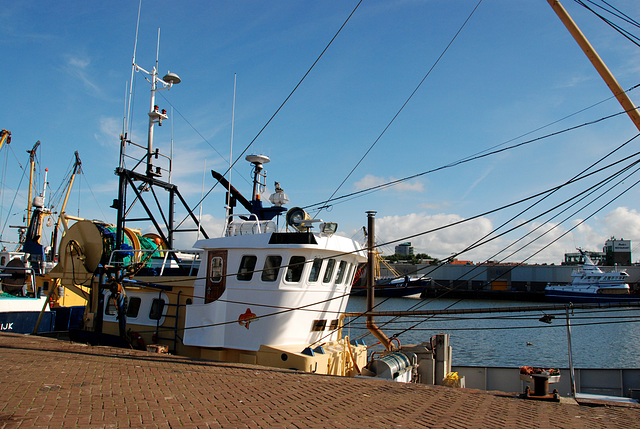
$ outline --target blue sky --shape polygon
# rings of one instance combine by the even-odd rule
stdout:
[[[332,194],[375,141],[375,146],[335,195],[340,195],[444,166],[504,143],[514,144],[564,130],[620,112],[621,108],[545,0],[484,0],[394,122],[382,133],[446,48],[478,2],[474,1],[368,1],[363,2],[321,59],[247,152],[270,155],[268,186],[278,180],[291,200],[288,206],[307,206],[324,201]],[[47,166],[52,194],[59,187],[78,149],[85,174],[74,188],[67,212],[87,218],[115,222],[115,211],[109,207],[117,192],[116,168],[126,91],[130,77],[138,1],[86,2],[20,1],[5,5],[0,12],[0,49],[3,53],[2,128],[12,131],[12,144],[3,150],[2,224],[19,225],[27,201],[24,180],[10,209],[22,173],[17,160],[25,167],[28,151],[38,139],[43,143],[38,154],[40,177]],[[234,74],[237,82],[233,154],[237,156],[257,135],[320,54],[355,7],[356,1],[301,2],[285,1],[193,1],[182,4],[160,1],[142,3],[136,63],[149,71],[154,65],[158,27],[160,31],[159,69],[162,76],[169,70],[180,75],[182,84],[158,93],[157,104],[174,115],[155,131],[155,147],[169,155],[171,134],[174,142],[173,180],[192,206],[201,198],[204,169],[227,170],[230,148]],[[579,247],[598,251],[609,236],[633,240],[634,261],[640,247],[639,190],[634,187],[605,208],[601,207],[622,190],[615,190],[583,211],[527,221],[603,178],[603,174],[554,194],[531,211],[518,216],[522,206],[478,217],[471,222],[404,240],[408,236],[478,215],[561,184],[639,132],[626,116],[619,116],[451,168],[427,174],[387,189],[337,201],[318,216],[338,223],[345,234],[361,240],[368,209],[377,211],[378,241],[411,241],[417,251],[444,258],[460,251],[504,222],[524,227],[458,257],[467,260],[503,259],[520,262],[591,214],[588,220],[527,262],[561,262],[563,253]],[[563,2],[625,90],[638,83],[640,60],[639,49],[574,2]],[[149,106],[149,87],[140,71],[135,77],[132,140],[146,146],[146,116]],[[494,254],[537,225],[555,225],[565,217],[569,218],[545,237],[512,256]],[[225,193],[216,188],[203,204],[202,214],[210,235],[220,235]],[[248,196],[248,164],[241,160],[234,169],[232,183]],[[640,3],[626,0],[612,3],[635,19],[640,18]],[[635,140],[611,157],[609,163],[636,152]],[[5,226],[2,239],[15,239],[14,232]],[[196,237],[184,237],[180,245],[188,248]],[[624,181],[626,187],[638,180],[637,173]],[[205,192],[214,184],[206,173]],[[629,92],[635,102],[639,90]]]

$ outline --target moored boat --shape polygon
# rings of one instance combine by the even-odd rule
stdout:
[[[23,261],[18,257],[10,260],[6,266],[0,266],[0,277],[2,281],[0,295],[0,332],[27,334],[49,332],[53,331],[55,327],[55,313],[50,310],[47,297],[33,291],[33,287],[36,283],[35,275],[32,269],[23,266]]]
[[[419,276],[401,275],[382,257],[378,251],[375,251],[374,278],[374,294],[378,297],[404,297],[421,294],[427,286],[431,285],[431,278],[423,275]],[[364,265],[359,268],[352,290],[351,295],[358,296],[363,296],[367,295],[367,287],[365,283],[360,281],[360,275],[367,269]],[[381,276],[381,265],[384,265],[390,275],[388,276]]]
[[[548,301],[573,302],[614,302],[633,301],[640,300],[640,295],[634,295],[630,293],[630,286],[626,283],[629,275],[626,271],[618,271],[604,272],[597,266],[593,262],[585,252],[578,248],[584,260],[584,264],[581,268],[572,272],[573,281],[568,284],[555,284],[549,283],[545,289],[545,296]]]
[[[424,290],[431,282],[430,278],[411,276],[406,276],[400,277],[379,278],[375,280],[375,297],[405,297],[422,294]],[[355,296],[365,296],[367,293],[366,287],[359,286],[361,287],[354,287],[351,294]]]
[[[18,226],[20,238],[15,251],[9,251],[4,248],[0,253],[0,331],[28,334],[68,330],[69,326],[77,325],[85,300],[71,293],[65,293],[64,289],[49,277],[48,272],[54,267],[56,234],[62,220],[59,216],[52,238],[52,248],[42,244],[43,230],[47,217],[53,217],[52,210],[45,206],[48,169],[45,168],[42,192],[31,198],[34,185],[34,169],[36,162],[36,152],[40,145],[38,140],[30,151],[28,149],[30,168],[26,214],[27,226]],[[80,161],[77,153],[65,200],[60,209],[63,214],[73,179],[79,169]],[[3,130],[3,140],[10,133]]]
[[[263,208],[258,198],[244,204],[249,213],[229,216],[224,237],[202,239],[195,243],[195,251],[181,251],[157,246],[145,249],[136,244],[124,252],[103,244],[112,241],[117,229],[97,222],[81,221],[72,226],[61,242],[60,264],[51,273],[66,282],[71,280],[92,285],[92,299],[85,312],[85,330],[142,347],[151,344],[166,345],[171,352],[194,357],[293,368],[314,372],[347,375],[366,363],[366,346],[352,343],[340,333],[340,316],[345,310],[357,264],[365,260],[362,250],[355,241],[335,234],[336,224],[320,222],[316,233],[311,230],[315,223],[300,208],[287,211],[287,228],[279,231],[272,217],[287,210],[279,205]],[[270,159],[248,156],[254,167],[254,179],[259,180],[261,168]],[[142,239],[135,231],[127,230],[127,236]]]

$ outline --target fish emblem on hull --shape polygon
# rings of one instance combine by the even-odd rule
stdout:
[[[238,319],[238,323],[243,326],[247,329],[249,329],[249,324],[253,321],[257,320],[258,318],[255,314],[251,312],[250,308],[247,308],[246,312],[240,315]]]

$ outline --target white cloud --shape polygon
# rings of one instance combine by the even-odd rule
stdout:
[[[122,128],[122,120],[112,117],[100,117],[99,122],[99,131],[94,134],[94,138],[98,141],[100,145],[104,146],[111,147],[116,144],[120,141],[120,135]]]
[[[640,240],[640,214],[637,210],[624,207],[618,207],[605,216],[603,221],[609,231],[609,235],[621,239],[628,239],[636,241],[636,242]]]
[[[464,200],[473,190],[476,186],[480,183],[490,174],[493,169],[493,165],[485,170],[479,178],[474,181],[464,194],[462,198]]]
[[[90,63],[90,59],[84,59],[73,57],[69,57],[67,61],[68,65],[79,68],[80,69],[86,69]]]
[[[507,262],[546,263],[560,264],[564,259],[564,253],[573,252],[578,247],[594,251],[601,251],[606,240],[611,236],[632,241],[632,246],[636,243],[640,243],[640,212],[619,206],[601,220],[594,218],[591,222],[583,223],[581,219],[574,219],[571,224],[539,223],[528,224],[506,236],[498,237],[479,247],[457,256],[458,260],[470,260],[477,262],[496,260]],[[401,242],[411,242],[416,253],[425,253],[440,259],[445,259],[463,250],[491,232],[495,228],[491,219],[483,217],[465,222],[446,228],[441,228],[465,220],[461,215],[444,213],[432,215],[421,213],[414,213],[406,215],[376,218],[377,244],[395,241],[381,250],[386,254],[393,253],[395,246]],[[436,229],[438,230],[424,234],[420,233]],[[520,240],[528,232],[532,233]],[[566,231],[575,226],[570,232]]]
[[[486,218],[475,219],[450,228],[442,229],[414,237],[410,237],[416,234],[435,229],[464,220],[461,216],[454,214],[442,214],[430,215],[413,213],[408,215],[400,216],[389,216],[376,219],[376,227],[378,238],[378,242],[396,240],[400,239],[411,242],[417,253],[426,253],[442,259],[462,250],[491,231],[493,226],[491,221]],[[391,245],[390,253],[399,242]],[[480,255],[476,250],[468,255]],[[459,257],[465,259],[469,258],[466,254]]]
[[[90,57],[83,57],[68,55],[66,57],[66,63],[64,66],[65,70],[68,74],[77,78],[84,84],[85,88],[88,88],[90,93],[95,96],[102,98],[104,98],[104,92],[97,83],[90,79],[91,73],[89,69],[91,62]]]
[[[387,178],[375,176],[370,174],[367,174],[359,181],[354,184],[354,185],[357,190],[367,189],[376,186],[382,185],[397,180],[396,178],[392,177]],[[410,181],[405,181],[394,185],[394,186],[382,188],[385,191],[393,190],[401,192],[423,192],[424,188],[423,184],[415,180]]]

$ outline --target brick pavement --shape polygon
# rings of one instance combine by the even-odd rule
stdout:
[[[544,428],[548,427],[577,428],[640,428],[640,409],[608,406],[590,407],[564,403],[548,403],[519,399],[516,394],[397,383],[375,380],[322,376],[255,366],[192,360],[181,357],[105,347],[95,347],[47,338],[0,333],[0,387],[0,428],[53,427],[108,428],[135,427],[164,428],[185,427],[280,428],[325,427],[352,428],[357,427],[494,428],[511,427]]]

